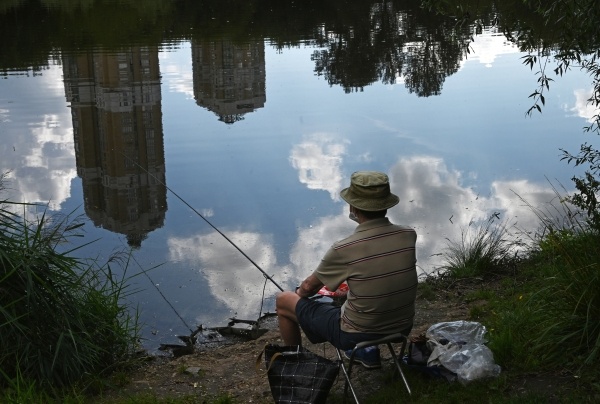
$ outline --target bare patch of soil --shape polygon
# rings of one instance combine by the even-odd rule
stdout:
[[[257,358],[267,343],[283,344],[280,338],[278,330],[274,327],[258,339],[227,345],[223,345],[210,349],[197,349],[194,353],[177,358],[167,357],[156,357],[131,374],[131,382],[118,391],[110,392],[99,401],[107,402],[136,393],[150,393],[158,398],[197,397],[197,402],[210,401],[211,397],[229,395],[237,402],[252,403],[270,403],[272,400],[263,360],[257,365]],[[457,288],[437,289],[429,301],[420,297],[418,301],[415,322],[411,336],[417,336],[424,333],[432,325],[439,322],[468,319],[470,306],[481,302],[466,303],[464,297],[471,285],[461,285]],[[385,381],[380,370],[367,371],[358,365],[355,370],[362,373],[355,380],[359,383],[361,394],[367,394],[381,387]],[[311,345],[307,340],[305,346],[314,352],[335,360],[336,354],[330,344]],[[520,388],[527,389],[542,386],[547,387],[546,379],[533,374],[531,380],[523,380],[523,384]],[[332,390],[343,391],[344,385],[342,372]],[[382,349],[383,368],[389,367],[389,353]]]

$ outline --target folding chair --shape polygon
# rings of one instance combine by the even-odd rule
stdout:
[[[410,396],[411,391],[407,381],[404,375],[399,362],[403,357],[406,349],[407,341],[407,337],[401,333],[396,333],[376,340],[360,342],[354,347],[350,356],[348,367],[345,366],[342,356],[342,350],[336,349],[337,354],[340,361],[342,370],[345,378],[344,398],[346,400],[348,388],[349,388],[356,404],[360,404],[355,390],[350,379],[356,351],[361,348],[383,344],[387,345],[397,368],[407,390]],[[397,356],[391,343],[400,343],[401,345],[400,354]]]

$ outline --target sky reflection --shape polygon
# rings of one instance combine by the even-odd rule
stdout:
[[[294,146],[290,156],[290,161],[293,168],[297,170],[300,183],[305,185],[309,189],[323,190],[329,193],[332,200],[337,201],[340,199],[339,192],[342,188],[342,169],[343,157],[346,152],[346,148],[344,142],[335,142],[334,137],[326,134],[314,134],[304,141]]]
[[[410,158],[400,158],[389,171],[392,190],[401,196],[401,203],[390,210],[388,215],[393,222],[410,225],[416,228],[418,236],[417,252],[418,264],[421,275],[431,273],[440,266],[439,254],[447,247],[447,239],[458,241],[464,231],[476,231],[476,225],[488,220],[491,213],[498,212],[514,234],[523,229],[535,229],[538,223],[535,213],[526,203],[520,203],[516,195],[527,195],[527,204],[552,211],[548,203],[556,198],[551,185],[535,184],[525,180],[492,183],[490,195],[479,195],[467,186],[463,185],[461,173],[448,169],[442,160],[429,156],[418,156]],[[170,260],[181,262],[199,272],[209,285],[213,297],[223,303],[240,318],[254,318],[263,298],[261,285],[266,284],[266,296],[271,296],[278,290],[265,279],[257,269],[223,241],[219,234],[212,232],[188,237],[173,237],[168,239]],[[297,238],[289,250],[289,262],[277,262],[273,234],[246,232],[239,230],[225,231],[228,237],[246,253],[279,284],[291,289],[312,272],[333,242],[349,235],[356,225],[348,219],[347,204],[338,203],[340,213],[316,218],[307,225],[298,228]],[[334,187],[340,189],[346,185],[347,179],[343,179]]]
[[[15,76],[0,82],[0,125],[2,141],[0,147],[0,172],[8,173],[6,187],[11,199],[17,201],[47,204],[50,210],[60,210],[65,200],[71,196],[71,182],[77,175],[75,164],[75,154],[70,113],[65,103],[61,74],[61,66],[53,65],[41,73],[32,77]]]
[[[567,106],[564,108],[567,110],[575,113],[579,117],[584,118],[588,123],[592,123],[594,120],[594,116],[598,115],[599,111],[594,105],[589,103],[588,101],[593,95],[591,90],[578,89],[574,91],[575,99],[575,105],[571,107]]]
[[[529,205],[558,216],[560,210],[548,204],[558,201],[552,184],[544,178],[565,180],[574,174],[572,168],[559,162],[559,146],[572,149],[582,143],[576,135],[595,112],[587,106],[586,78],[573,74],[554,86],[547,97],[547,114],[526,120],[527,89],[522,91],[523,83],[535,87],[535,76],[520,64],[518,52],[496,33],[476,37],[472,52],[456,74],[448,77],[441,96],[423,98],[407,93],[402,84],[368,86],[361,92],[347,94],[314,75],[310,48],[274,50],[265,42],[266,103],[237,122],[227,125],[194,100],[192,47],[187,41],[159,52],[161,99],[153,103],[163,123],[164,166],[160,165],[167,185],[221,230],[282,286],[290,289],[311,273],[332,243],[350,234],[355,227],[339,194],[355,170],[381,170],[389,174],[392,190],[402,199],[389,213],[392,222],[413,226],[417,232],[417,265],[422,274],[433,273],[442,263],[439,259],[449,240],[457,240],[475,224],[484,222],[495,212],[512,232],[535,231],[540,223]],[[158,295],[157,288],[190,323],[222,325],[227,317],[256,318],[266,296],[264,311],[273,310],[274,286],[223,238],[205,225],[170,192],[166,192],[169,206],[162,221],[150,230],[134,252],[143,269],[163,264],[149,273],[152,288],[144,278],[136,279],[143,291],[135,297],[142,306],[142,321],[157,330],[175,330],[181,326]],[[62,67],[55,64],[35,77],[12,76],[0,81],[0,171],[11,171],[8,185],[15,201],[50,203],[49,209],[66,213],[83,205],[83,180],[77,176],[72,114],[66,101]],[[126,243],[123,235],[87,223],[87,236],[102,240],[89,251],[105,256]],[[512,77],[503,83],[497,77]]]

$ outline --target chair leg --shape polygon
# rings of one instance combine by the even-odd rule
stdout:
[[[350,379],[351,370],[352,370],[353,361],[350,361],[347,370],[344,363],[340,349],[336,349],[337,354],[340,361],[340,365],[345,378],[344,397],[344,402],[346,401],[347,393],[349,387],[356,404],[360,404],[356,393]],[[353,360],[353,354],[351,358]]]
[[[346,401],[348,390],[349,388],[356,404],[360,404],[355,390],[351,382],[351,377],[352,367],[354,363],[354,358],[356,350],[367,346],[373,346],[379,344],[386,344],[391,354],[393,360],[406,388],[410,396],[412,393],[406,378],[401,368],[399,360],[402,358],[406,349],[407,341],[406,337],[402,335],[395,335],[386,340],[379,340],[357,344],[350,355],[350,359],[347,369],[342,356],[342,351],[336,348],[336,352],[340,361],[340,365],[345,378],[344,395],[344,402]],[[400,356],[397,356],[392,345],[392,340],[396,341],[400,340],[402,341],[401,345]]]
[[[395,352],[391,343],[387,341],[387,345],[389,349],[392,356],[394,362],[397,368],[406,388],[410,396],[412,393],[405,376],[401,368],[399,361],[399,359]],[[406,341],[404,341],[401,348],[400,357],[401,358],[403,357],[406,346]]]

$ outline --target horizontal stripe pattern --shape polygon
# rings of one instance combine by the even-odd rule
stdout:
[[[399,288],[394,285],[394,290],[386,293],[381,293],[363,296],[358,295],[356,292],[350,292],[352,299],[350,300],[371,299],[382,299],[392,297],[399,294],[405,293],[417,288],[418,282],[403,288]],[[351,284],[349,282],[349,289],[352,290]],[[357,290],[356,286],[353,290]]]
[[[328,288],[336,288],[343,280],[348,280],[349,290],[346,302],[342,308],[342,330],[349,331],[384,333],[400,332],[412,325],[414,314],[414,304],[418,282],[416,271],[416,233],[411,227],[392,225],[386,217],[369,221],[359,225],[353,235],[334,244],[323,259],[315,274]]]
[[[344,243],[342,243],[334,247],[337,250],[344,248],[363,242],[371,241],[386,237],[387,237],[402,233],[414,233],[414,229],[401,229],[381,234],[379,234]]]
[[[366,261],[380,258],[396,254],[401,254],[411,250],[414,252],[416,248],[412,247],[403,249],[383,252],[375,255],[365,257],[352,261],[348,262],[348,265],[353,265],[362,262]]]
[[[384,278],[391,277],[395,275],[398,275],[407,272],[415,271],[417,267],[413,266],[395,271],[387,273],[377,275],[365,276],[362,277],[354,276],[349,277],[348,280],[354,282],[360,282],[367,281]]]
[[[412,303],[410,302],[409,302],[404,305],[399,307],[395,307],[387,309],[388,310],[376,311],[374,310],[369,312],[369,314],[377,315],[378,314],[386,314],[394,312],[399,310],[406,309],[410,307]],[[357,309],[351,302],[347,304],[349,305],[348,306],[353,308],[353,309],[357,310]],[[416,285],[413,287],[415,288],[418,286]]]
[[[400,319],[387,323],[381,323],[382,327],[378,332],[383,333],[389,334],[393,333],[400,332],[412,326],[412,321],[408,318],[400,318]],[[344,323],[350,325],[352,329],[358,332],[374,332],[372,328],[364,327],[360,323],[352,321],[348,315],[343,315],[342,319]],[[399,329],[400,331],[385,332],[385,329]]]

